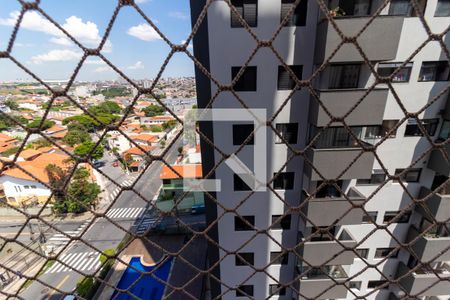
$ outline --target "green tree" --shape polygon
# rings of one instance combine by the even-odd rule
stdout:
[[[87,131],[79,130],[70,130],[65,136],[63,139],[64,142],[69,145],[72,146],[79,144],[81,144],[88,141],[92,141],[91,137]]]
[[[19,106],[15,100],[9,99],[5,101],[4,104],[12,110],[19,110]]]
[[[54,121],[48,120],[44,120],[41,127],[40,126],[42,119],[40,118],[36,118],[27,125],[28,128],[41,128],[41,130],[45,130],[51,127],[56,124]]]
[[[162,106],[156,105],[151,105],[147,107],[143,109],[142,109],[147,117],[151,117],[159,115],[163,115],[165,111],[165,110]]]
[[[67,190],[68,198],[67,196],[66,203],[67,211],[71,213],[80,213],[86,211],[86,207],[92,207],[101,191],[100,187],[98,184],[90,182],[88,180],[90,173],[86,168],[82,167],[77,169],[71,181]]]
[[[68,127],[72,126],[76,126],[74,124],[82,125],[89,132],[93,132],[98,127],[99,127],[100,123],[94,119],[92,117],[85,114],[69,117],[64,119],[62,123],[64,125],[68,125]]]
[[[100,104],[95,106],[91,106],[88,110],[90,112],[95,115],[102,113],[111,114],[118,114],[122,111],[120,107],[116,102],[110,101],[104,101],[104,102]]]
[[[75,148],[74,151],[75,154],[81,157],[88,157],[89,155],[90,154],[90,158],[93,160],[97,160],[102,158],[103,157],[104,149],[102,145],[100,143],[96,148],[96,143],[91,141],[85,141],[80,145]]]
[[[7,130],[19,125],[16,123],[23,124],[23,125],[28,123],[28,122],[25,118],[19,115],[11,115],[8,117],[5,115],[4,114],[0,114],[0,130]]]
[[[151,125],[150,128],[151,131],[154,132],[162,132],[162,130],[161,126],[157,125]]]
[[[174,128],[176,126],[177,122],[176,120],[170,120],[168,121],[163,123],[162,126],[163,129],[166,130]]]
[[[67,174],[65,170],[58,166],[53,164],[51,164],[46,166],[45,170],[47,173],[49,180],[49,184],[52,189],[54,201],[53,206],[53,210],[57,213],[66,213],[65,199],[66,199],[63,191],[66,183]]]
[[[35,140],[32,144],[35,149],[43,148],[44,147],[48,147],[52,145],[52,143],[47,140],[43,138],[38,138],[40,139]]]
[[[89,207],[93,206],[101,190],[99,185],[88,180],[90,175],[89,171],[83,167],[80,168],[75,171],[69,183],[65,193],[63,192],[67,177],[69,175],[67,171],[55,165],[48,165],[46,168],[49,178],[50,185],[54,191],[54,201],[53,208],[56,213],[82,213]]]

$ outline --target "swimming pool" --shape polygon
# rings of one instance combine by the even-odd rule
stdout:
[[[144,275],[138,280],[141,274],[141,273],[129,267],[125,271],[120,280],[117,286],[120,289],[127,289],[134,295],[140,299],[147,300],[157,300],[162,299],[165,287],[165,285],[157,280],[156,277],[164,281],[167,281],[172,263],[173,258],[168,259],[161,264],[158,264],[154,266],[144,266],[141,262],[140,257],[133,257],[130,262],[129,265],[140,271],[147,272],[154,270],[153,275]],[[116,291],[110,299],[126,300],[134,298],[125,293],[120,293],[118,296]],[[138,281],[133,286],[133,284],[137,279]]]

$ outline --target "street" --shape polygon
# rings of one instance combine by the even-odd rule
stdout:
[[[58,228],[71,237],[81,237],[82,241],[73,241],[68,237],[60,233],[46,234],[47,245],[52,245],[55,253],[66,247],[64,251],[59,255],[58,260],[65,263],[56,262],[41,275],[39,279],[51,286],[69,292],[74,291],[77,283],[83,275],[73,270],[74,269],[85,274],[94,274],[100,267],[99,254],[95,249],[103,250],[117,247],[133,224],[143,215],[148,204],[133,191],[126,190],[119,194],[120,188],[108,181],[105,185],[107,199],[96,210],[104,212],[111,220],[117,223],[117,226],[104,218],[65,222],[57,224]],[[147,200],[151,201],[156,197],[162,184],[159,175],[163,164],[156,161],[149,166],[136,183],[133,188]],[[136,179],[137,175],[128,175],[119,167],[113,167],[110,161],[114,158],[105,156],[106,164],[101,170],[115,181],[123,186],[131,186]],[[50,299],[53,295],[57,300],[61,295],[54,294],[52,290],[38,282],[34,282],[19,295],[25,299]],[[175,162],[178,153],[177,149],[179,142],[176,142],[164,157],[169,164]],[[111,207],[108,207],[111,200],[118,197]]]

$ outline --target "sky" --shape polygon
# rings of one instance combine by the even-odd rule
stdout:
[[[131,7],[123,7],[119,13],[106,43],[101,51],[103,55],[132,79],[151,79],[155,77],[170,52],[170,48],[157,32]],[[11,54],[27,68],[44,80],[67,80],[75,69],[82,54],[81,49],[39,13],[35,11],[28,11],[23,20]],[[96,48],[100,44],[118,1],[114,0],[41,0],[40,6],[45,12],[85,46],[89,48]],[[135,0],[138,5],[167,38],[174,44],[184,43],[190,34],[191,26],[189,0]],[[21,7],[17,0],[0,0],[0,51],[5,51]],[[117,79],[121,76],[97,57],[90,57],[83,65],[75,80],[82,81],[106,80]],[[194,76],[194,63],[185,53],[175,53],[164,72],[162,77]],[[0,59],[0,81],[28,80],[29,76],[8,59]],[[187,49],[192,52],[192,46]]]

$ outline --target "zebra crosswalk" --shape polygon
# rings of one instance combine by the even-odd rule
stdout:
[[[117,196],[119,193],[121,189],[121,187],[117,187],[111,192],[110,192],[108,197],[110,201],[114,200]],[[135,177],[130,177],[130,178],[126,180],[121,183],[121,186],[127,187],[132,185],[136,179]]]
[[[80,253],[70,253],[61,255],[59,259],[43,274],[50,274],[57,273],[70,272],[76,270],[86,272],[91,271],[95,272],[99,268],[101,264],[100,257],[100,253],[96,252],[82,252]]]
[[[138,234],[144,234],[149,228],[154,226],[158,223],[159,219],[157,216],[153,215],[145,215],[139,223],[135,231],[137,235]]]
[[[122,208],[113,208],[108,211],[106,215],[108,217],[111,219],[137,218],[144,212],[145,208],[143,207],[126,207]]]
[[[48,239],[47,244],[47,248],[56,253],[57,252],[71,241],[71,237],[76,237],[80,235],[80,234],[85,228],[89,223],[91,221],[86,221],[77,228],[76,230],[72,231],[64,231],[65,234],[61,233],[54,234],[53,236]]]

